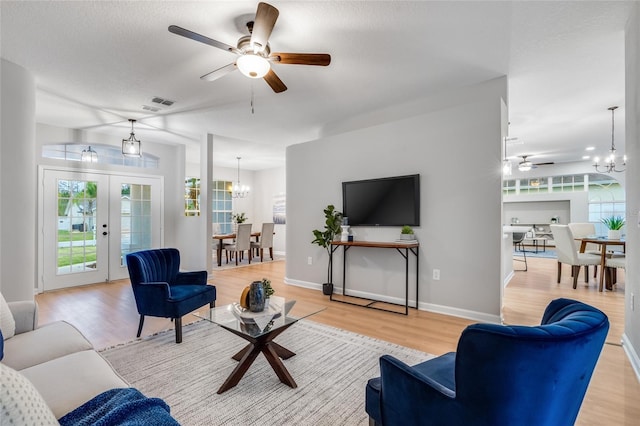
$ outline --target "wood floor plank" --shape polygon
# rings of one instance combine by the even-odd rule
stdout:
[[[556,261],[552,259],[531,258],[529,262],[529,272],[517,272],[504,292],[503,318],[506,324],[538,325],[544,309],[551,300],[560,297],[574,298],[597,307],[609,316],[611,328],[576,424],[581,425],[636,425],[640,416],[640,385],[620,344],[620,339],[624,329],[624,273],[619,273],[619,282],[614,291],[597,292],[597,279],[591,278],[586,286],[581,272],[578,288],[573,290],[569,268],[564,269],[561,284],[556,283]],[[218,306],[237,301],[243,287],[256,280],[266,277],[270,279],[277,295],[327,307],[324,311],[312,317],[314,321],[355,332],[438,355],[455,350],[461,331],[474,321],[412,309],[407,316],[373,310],[329,301],[321,292],[284,284],[285,261],[272,262],[254,263],[250,266],[214,271],[210,276],[210,282],[216,285],[218,293]],[[78,327],[97,348],[109,347],[134,340],[139,318],[128,279],[114,282],[54,291],[37,295],[41,324],[57,320],[66,320]],[[142,336],[148,336],[174,327],[169,319],[146,317]],[[195,321],[195,317],[188,315],[183,320],[185,324]],[[567,363],[580,361],[568,358]]]

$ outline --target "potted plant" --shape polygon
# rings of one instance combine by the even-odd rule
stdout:
[[[614,239],[616,240],[621,239],[621,230],[625,223],[625,219],[620,216],[612,216],[607,218],[603,218],[602,221],[608,229],[608,239]]]
[[[240,212],[242,213],[233,214],[232,217],[232,219],[234,223],[239,224],[244,223],[248,218],[246,217],[244,212]]]
[[[239,224],[241,224],[245,222],[248,218],[246,217],[244,212],[240,212],[242,213],[238,213],[232,214],[233,228],[233,234],[237,234],[238,223]]]
[[[331,295],[333,292],[333,284],[331,282],[332,252],[331,242],[334,241],[336,235],[341,233],[342,218],[343,216],[341,212],[336,210],[333,205],[328,205],[324,210],[325,220],[324,231],[313,230],[314,239],[312,243],[324,248],[327,252],[329,257],[327,272],[327,282],[323,283],[323,295]]]
[[[408,225],[404,225],[401,229],[401,233],[400,238],[402,240],[416,240],[413,229],[409,226]]]
[[[262,284],[265,296],[265,309],[267,309],[269,305],[270,296],[274,294],[275,292],[271,285],[271,281],[267,278],[262,278]]]

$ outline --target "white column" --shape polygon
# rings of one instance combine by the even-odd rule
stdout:
[[[37,279],[36,251],[37,203],[35,123],[35,80],[31,73],[18,65],[2,59],[0,67],[1,93],[0,174],[0,290],[8,301],[33,300]]]

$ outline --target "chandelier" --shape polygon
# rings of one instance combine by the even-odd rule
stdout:
[[[616,151],[614,141],[614,113],[618,106],[613,106],[608,108],[611,112],[612,116],[611,147],[608,156],[604,160],[604,164],[599,164],[599,158],[595,156],[593,165],[597,171],[601,173],[622,172],[626,169],[622,168],[618,168],[616,162]],[[626,166],[626,155],[623,155],[622,160],[622,166]]]
[[[237,178],[237,182],[232,188],[231,194],[233,198],[243,198],[249,195],[250,188],[247,186],[241,185],[240,180],[240,161],[241,157],[236,157],[238,161]]]
[[[88,149],[83,150],[81,154],[81,161],[84,162],[88,162],[97,163],[98,161],[97,152],[90,147],[92,146],[88,146]]]
[[[137,140],[134,133],[133,127],[136,120],[132,119],[127,120],[131,123],[131,129],[130,138],[122,140],[122,154],[129,157],[142,157],[141,150],[141,141]]]

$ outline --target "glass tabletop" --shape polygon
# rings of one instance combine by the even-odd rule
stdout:
[[[234,303],[209,309],[200,310],[193,314],[197,317],[231,330],[253,337],[258,337],[298,321],[325,310],[325,306],[309,304],[271,295],[269,305],[263,312],[254,313],[240,307],[239,303]]]

